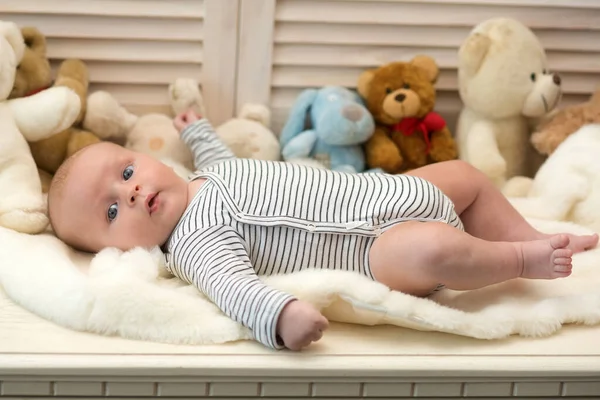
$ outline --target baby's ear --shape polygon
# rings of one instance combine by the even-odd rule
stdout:
[[[434,59],[428,56],[422,55],[417,55],[411,60],[410,64],[419,68],[424,71],[426,75],[428,80],[432,83],[436,83],[439,73],[439,68],[436,63]]]

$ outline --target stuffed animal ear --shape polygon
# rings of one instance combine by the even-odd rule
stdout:
[[[600,107],[600,87],[598,87],[592,95],[590,101],[590,103],[597,107]]]
[[[472,76],[476,74],[480,68],[491,46],[492,42],[488,35],[477,32],[468,37],[459,49],[459,70],[463,70],[468,76]]]
[[[305,122],[308,111],[316,99],[318,92],[316,89],[307,89],[300,93],[290,111],[287,121],[280,134],[280,145],[283,147],[294,137],[305,130]]]
[[[0,37],[4,37],[8,42],[13,49],[16,57],[16,61],[17,65],[20,63],[23,57],[25,49],[25,43],[21,31],[15,23],[7,21],[0,21]]]
[[[432,83],[436,83],[439,73],[439,68],[436,63],[434,59],[428,56],[422,55],[416,55],[410,62],[410,64],[419,68],[424,71],[428,80]]]
[[[375,75],[375,69],[370,69],[372,70],[367,70],[362,73],[359,77],[357,86],[357,90],[361,97],[367,99],[372,80]]]
[[[271,113],[269,109],[265,106],[261,104],[255,103],[245,103],[242,107],[238,115],[239,118],[251,120],[257,122],[261,124],[267,128],[270,128],[271,120]]]
[[[21,29],[23,37],[25,41],[25,45],[30,49],[42,57],[46,57],[46,51],[47,49],[45,36],[35,27],[25,27]]]
[[[88,96],[87,103],[87,110],[83,122],[83,128],[92,132],[103,140],[112,139],[125,139],[137,121],[137,116],[128,112],[110,93],[103,91],[97,91]]]

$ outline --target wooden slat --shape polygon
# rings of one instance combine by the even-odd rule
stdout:
[[[375,0],[382,2],[411,3],[454,4],[458,4],[471,5],[475,4],[479,5],[483,4],[496,5],[525,6],[563,7],[568,8],[600,8],[600,4],[595,0]],[[364,0],[332,0],[335,1],[345,1],[349,2],[358,1],[366,1]]]
[[[238,66],[237,81],[244,83],[237,87],[236,109],[240,110],[246,102],[265,104],[269,102],[272,63],[273,44],[272,46],[274,24],[265,21],[273,21],[276,4],[276,0],[262,0],[258,3],[254,0],[240,0],[240,24],[238,38]]]
[[[595,8],[591,9],[571,10],[569,18],[565,18],[565,9],[545,7],[521,7],[490,5],[481,3],[465,5],[448,3],[438,4],[368,1],[361,1],[343,2],[328,0],[280,0],[276,12],[276,21],[296,21],[342,23],[365,24],[415,25],[426,26],[473,26],[486,19],[501,16],[518,18],[524,23],[532,28],[581,29],[600,30],[600,9]]]
[[[239,0],[206,0],[205,4],[206,8],[205,12],[206,20],[205,26],[207,39],[204,43],[204,52],[206,61],[203,66],[205,77],[202,81],[207,113],[209,118],[213,124],[218,125],[233,117],[235,109],[237,59],[238,21]]]
[[[198,80],[202,80],[202,65],[198,64],[181,64],[159,63],[129,62],[124,63],[120,62],[86,61],[89,72],[91,82],[122,84],[147,84],[154,85],[163,84],[168,85],[178,78],[192,78]],[[54,70],[58,67],[60,61],[54,61],[51,63]]]
[[[334,85],[348,87],[352,88],[356,87],[359,75],[365,70],[364,68],[350,67],[304,67],[296,66],[286,67],[280,66],[273,69],[273,78],[271,83],[273,87],[291,88],[314,87],[319,87],[327,85]],[[583,94],[589,94],[593,92],[595,88],[594,81],[600,84],[600,76],[592,74],[576,73],[561,73],[563,89],[564,93]],[[458,79],[456,70],[450,69],[442,69],[436,85],[437,91],[456,91],[458,87]]]
[[[99,90],[103,90],[108,92],[116,98],[122,105],[135,105],[139,107],[152,107],[158,105],[169,105],[168,86],[164,84],[158,85],[143,85],[125,84],[97,83],[93,82],[90,84],[89,93]]]
[[[75,56],[86,61],[116,61],[121,62],[125,61],[148,62],[181,63],[201,63],[203,59],[203,44],[199,41],[175,41],[169,42],[114,39],[102,39],[98,40],[92,39],[48,38],[48,57],[52,59],[63,59]]]
[[[70,15],[92,15],[116,17],[126,16],[139,18],[150,17],[158,17],[162,18],[175,17],[183,19],[195,19],[202,16],[204,11],[204,5],[202,0],[146,0],[142,1],[136,0],[63,0],[58,1],[40,0],[1,0],[0,5],[0,14],[9,19],[11,13],[43,14]]]
[[[273,58],[274,65],[299,66],[345,66],[371,68],[394,61],[409,60],[419,54],[425,54],[433,57],[441,68],[458,68],[458,51],[454,48],[429,48],[417,46],[411,47],[371,46],[357,46],[315,45],[311,44],[299,45],[282,44],[275,47]],[[563,72],[600,72],[600,53],[582,52],[555,52],[549,51],[547,54],[549,66],[552,70]]]
[[[332,44],[355,45],[376,45],[438,47],[445,47],[458,48],[469,34],[471,27],[425,26],[362,24],[334,24],[315,22],[278,22],[275,27],[273,40],[275,44]],[[534,32],[546,50],[561,50],[600,51],[600,43],[597,32],[586,30],[533,29]]]
[[[450,27],[442,26],[438,27],[424,26],[389,25],[367,24],[337,24],[333,25],[325,22],[304,22],[287,21],[276,23],[273,41],[277,44],[294,44],[303,43],[326,44],[383,45],[411,45],[417,43],[422,46],[449,47],[458,47],[470,31],[467,27]]]
[[[48,37],[61,38],[72,38],[76,39],[87,38],[118,39],[126,38],[144,40],[166,40],[197,41],[202,40],[204,29],[203,19],[153,18],[142,19],[133,17],[111,18],[99,16],[48,15],[10,14],[10,20],[21,26],[35,26]]]
[[[338,68],[321,67],[277,66],[273,68],[273,77],[271,83],[273,87],[294,87],[298,88],[305,87],[318,87],[328,85],[332,85],[350,87],[356,87],[359,76],[366,68],[352,67],[336,67]],[[437,87],[441,90],[447,89],[454,90],[456,87],[455,82],[452,77],[456,75],[455,71],[450,70],[448,71],[442,70],[438,82]]]
[[[366,45],[361,46],[317,45],[294,45],[282,44],[276,46],[273,57],[273,63],[277,66],[324,66],[329,67],[340,66],[369,68],[378,66],[392,61],[409,60],[417,54],[426,54],[434,58],[440,67],[457,67],[457,50],[452,48],[401,47]]]

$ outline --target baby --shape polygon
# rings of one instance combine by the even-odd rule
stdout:
[[[457,290],[475,289],[516,278],[551,279],[570,276],[572,254],[597,246],[598,235],[543,234],[527,223],[483,174],[462,161],[433,164],[403,175],[371,174],[348,174],[284,163],[236,158],[219,140],[209,122],[188,111],[176,117],[174,123],[184,141],[194,153],[197,171],[190,181],[182,180],[167,166],[152,158],[109,143],[90,145],[69,158],[56,173],[49,191],[49,214],[55,234],[66,243],[84,251],[97,252],[106,247],[116,247],[125,250],[138,246],[148,247],[161,246],[171,273],[201,290],[227,315],[251,329],[256,340],[272,348],[298,350],[320,339],[329,322],[311,305],[263,283],[257,276],[293,272],[308,268],[320,268],[350,270],[386,285],[392,289],[419,296],[426,296],[442,286]]]

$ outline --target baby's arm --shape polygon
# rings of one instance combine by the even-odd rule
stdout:
[[[226,315],[250,328],[256,340],[269,347],[279,349],[284,345],[293,350],[298,350],[321,338],[322,333],[327,327],[327,320],[311,305],[295,299],[292,295],[267,286],[258,277],[253,269],[245,249],[244,242],[234,230],[227,226],[213,226],[208,228],[194,231],[179,240],[171,253],[172,259],[169,263],[174,274],[197,287],[219,307]]]
[[[181,137],[191,150],[194,156],[194,160],[195,168],[198,170],[220,162],[231,160],[236,158],[229,148],[219,139],[211,124],[204,118],[197,116],[192,110],[177,116],[174,121],[174,125],[180,132]]]

